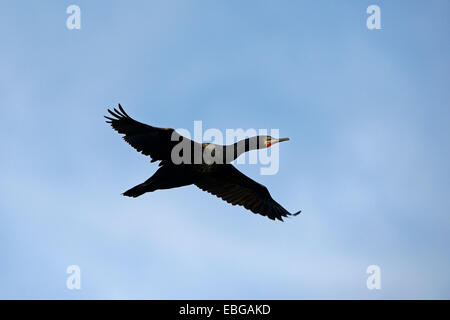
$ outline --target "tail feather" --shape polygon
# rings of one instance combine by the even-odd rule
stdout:
[[[188,169],[184,166],[168,165],[163,165],[155,172],[156,173],[144,182],[124,192],[123,195],[126,196],[136,198],[147,192],[152,192],[156,190],[169,189],[189,185],[193,183],[192,170]]]
[[[148,184],[142,183],[124,192],[123,195],[126,196],[135,198],[138,197],[143,194],[150,191],[154,191],[147,185]]]

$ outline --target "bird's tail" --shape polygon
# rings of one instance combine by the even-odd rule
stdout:
[[[135,198],[147,192],[154,191],[148,184],[144,183],[137,185],[134,187],[124,192],[123,195],[126,196]]]
[[[123,193],[124,196],[133,197],[135,198],[140,196],[145,193],[150,192],[157,190],[174,188],[188,185],[193,183],[192,172],[188,170],[183,166],[171,165],[164,165],[158,169],[153,176],[152,176],[144,182],[128,190]]]

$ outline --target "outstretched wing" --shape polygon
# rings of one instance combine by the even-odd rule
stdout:
[[[112,110],[108,109],[108,111],[112,117],[106,116],[105,117],[114,129],[119,133],[124,135],[124,140],[137,150],[143,154],[151,157],[152,162],[160,160],[170,160],[173,147],[179,142],[181,138],[188,139],[181,136],[172,128],[160,128],[141,123],[131,118],[124,110],[120,104],[118,106],[119,110],[115,109]]]
[[[242,173],[231,164],[224,164],[218,165],[210,172],[204,174],[195,184],[197,187],[218,197],[233,205],[239,205],[243,206],[254,213],[263,215],[273,220],[276,219],[283,221],[281,218],[298,214],[302,211],[292,214],[290,213],[279,204],[273,200],[267,188],[251,179]]]

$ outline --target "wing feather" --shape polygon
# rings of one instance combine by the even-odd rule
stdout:
[[[272,220],[276,219],[281,220],[285,217],[299,214],[301,211],[294,214],[290,213],[275,201],[271,196],[267,188],[251,179],[242,173],[231,164],[216,165],[213,170],[205,174],[194,184],[201,189],[214,195],[233,205],[240,205],[254,213],[266,216]]]
[[[107,110],[110,115],[105,117],[111,125],[114,130],[123,135],[124,140],[139,152],[145,155],[150,156],[153,162],[161,160],[171,160],[171,152],[173,148],[182,138],[187,140],[187,138],[180,136],[173,128],[161,128],[152,126],[136,121],[127,114],[119,103],[118,109],[115,108]],[[188,139],[190,143],[193,143],[192,141]]]

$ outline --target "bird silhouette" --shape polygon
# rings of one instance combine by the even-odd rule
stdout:
[[[108,110],[110,116],[105,116],[107,122],[120,134],[124,134],[123,139],[138,151],[151,158],[151,162],[160,161],[158,170],[146,181],[124,192],[123,196],[138,197],[145,193],[157,190],[175,188],[193,184],[202,190],[210,193],[233,205],[240,205],[254,213],[267,217],[273,220],[277,219],[283,222],[283,217],[298,215],[301,211],[291,214],[272,198],[267,188],[243,174],[230,163],[244,153],[251,150],[268,148],[277,143],[289,140],[289,138],[282,138],[278,139],[270,136],[262,135],[247,138],[230,145],[220,145],[209,143],[198,143],[180,135],[173,128],[159,128],[139,122],[131,118],[119,104],[118,109]],[[179,152],[173,152],[178,144]]]

